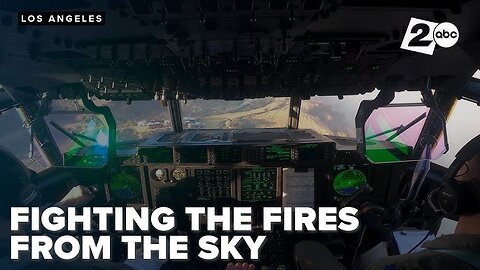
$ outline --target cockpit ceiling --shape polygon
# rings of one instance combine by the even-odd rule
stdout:
[[[0,5],[0,34],[3,38],[0,47],[0,83],[11,88],[62,89],[73,83],[80,83],[98,96],[107,99],[150,99],[157,93],[185,98],[232,99],[299,95],[305,98],[315,95],[350,95],[368,92],[377,88],[398,90],[423,88],[427,77],[431,77],[431,86],[443,90],[459,92],[480,64],[479,52],[480,30],[480,1],[410,1],[266,0],[260,1],[238,0],[182,0],[38,1],[3,1]],[[431,56],[401,50],[400,45],[411,16],[437,22],[448,21],[454,23],[461,33],[458,45],[448,49],[439,49]],[[82,11],[106,11],[106,26],[17,26],[17,11],[75,10]]]

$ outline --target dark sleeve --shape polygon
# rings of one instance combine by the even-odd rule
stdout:
[[[426,250],[414,253],[388,257],[376,262],[368,267],[368,270],[414,270],[412,269],[421,270],[453,270],[451,269],[460,270],[475,270],[473,267],[453,257],[440,253],[435,252],[433,251]]]
[[[23,270],[52,270],[56,269],[73,270],[134,270],[126,265],[122,263],[116,263],[97,261],[43,261],[39,262],[35,262],[31,264]]]
[[[477,252],[480,254],[480,235],[464,234],[451,234],[449,235],[445,235],[434,240],[425,243],[423,246],[424,247],[431,250],[439,249],[450,250],[458,250],[470,252]]]

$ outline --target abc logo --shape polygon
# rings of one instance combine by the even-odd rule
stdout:
[[[459,38],[459,32],[456,26],[451,23],[447,22],[446,22],[439,24],[435,27],[434,32],[434,39],[435,43],[441,47],[445,48],[449,48],[453,46],[458,42]]]
[[[459,31],[455,25],[449,22],[439,23],[433,22],[411,17],[409,24],[400,48],[406,50],[413,51],[429,55],[433,55],[436,45],[445,48],[449,48],[455,45],[459,39]]]

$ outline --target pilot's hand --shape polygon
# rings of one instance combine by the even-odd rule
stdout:
[[[255,270],[255,266],[253,264],[245,263],[247,262],[242,263],[238,262],[236,264],[232,263],[230,263],[226,266],[226,270]]]
[[[95,195],[88,188],[84,186],[79,185],[74,187],[66,194],[64,198],[54,205],[62,208],[71,207],[82,207],[89,203],[89,202],[95,198]]]

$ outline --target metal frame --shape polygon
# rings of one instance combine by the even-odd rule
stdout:
[[[286,126],[290,129],[298,129],[299,125],[301,111],[301,107],[302,101],[301,97],[297,95],[291,95],[290,100],[288,126]]]
[[[182,132],[183,130],[183,126],[181,113],[181,109],[179,100],[175,99],[171,99],[173,100],[168,100],[167,103],[169,107],[170,116],[172,124],[172,129],[173,127],[174,132]]]

